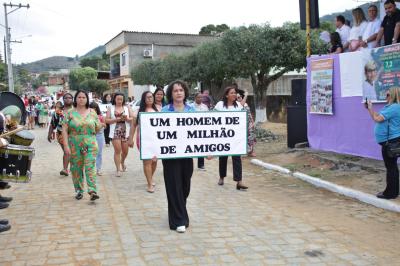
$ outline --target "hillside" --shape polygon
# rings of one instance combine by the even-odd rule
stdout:
[[[49,71],[54,71],[62,69],[69,69],[79,67],[79,60],[86,57],[95,56],[102,56],[105,50],[105,46],[101,45],[93,49],[81,57],[77,61],[75,58],[62,56],[55,56],[36,61],[29,63],[19,65],[20,68],[23,68],[30,72],[39,73]]]
[[[334,22],[337,15],[342,15],[344,16],[346,20],[348,20],[352,23],[353,20],[352,15],[352,11],[351,9],[340,12],[339,12],[326,15],[321,17],[320,20],[321,22],[324,21]],[[375,4],[378,8],[379,11],[379,1],[374,1],[376,2],[366,3],[359,6],[360,7],[362,8],[364,12],[366,17],[367,17],[368,13],[367,11],[368,7],[372,4]],[[379,15],[379,12],[378,13]]]
[[[101,45],[93,49],[84,55],[79,58],[81,59],[87,57],[96,56],[100,56],[100,58],[105,51],[105,46],[103,45]]]
[[[76,61],[75,58],[62,56],[55,56],[47,58],[44,59],[29,63],[19,65],[20,68],[23,68],[30,72],[37,73],[54,70],[52,71],[54,71],[62,69],[68,69],[75,68],[79,66],[79,62]]]

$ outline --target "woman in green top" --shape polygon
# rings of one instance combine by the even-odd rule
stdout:
[[[83,178],[84,170],[88,188],[88,192],[91,201],[98,199],[96,183],[96,169],[95,165],[98,148],[96,138],[96,132],[100,130],[101,124],[95,111],[89,108],[89,98],[86,92],[82,91],[78,91],[75,95],[74,100],[74,108],[66,113],[63,123],[63,140],[66,144],[64,148],[66,154],[70,155],[70,165],[74,187],[75,187],[76,194],[75,199],[80,200],[83,196],[84,189]]]

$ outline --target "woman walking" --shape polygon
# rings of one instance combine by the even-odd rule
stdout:
[[[90,108],[94,110],[96,113],[99,119],[100,123],[101,126],[99,131],[97,132],[96,137],[98,148],[98,152],[96,158],[96,171],[98,176],[101,176],[102,174],[101,170],[102,166],[102,156],[103,148],[105,141],[104,133],[104,129],[106,126],[104,117],[102,115],[99,105],[95,102],[94,101],[90,103]]]
[[[237,92],[236,88],[232,86],[228,86],[224,91],[223,100],[218,102],[215,107],[215,110],[220,111],[238,111],[243,109],[243,107],[237,100]],[[236,186],[237,190],[245,190],[249,188],[243,184],[242,179],[242,164],[240,156],[232,156],[233,172],[233,180],[237,182]],[[218,185],[224,185],[224,179],[227,174],[227,164],[228,156],[219,156],[219,173],[220,177]]]
[[[397,163],[397,157],[390,157],[388,153],[387,142],[398,142],[400,139],[400,87],[392,87],[387,93],[386,97],[387,105],[384,106],[382,110],[377,113],[372,108],[371,101],[368,101],[367,108],[372,119],[376,122],[375,129],[375,136],[376,140],[381,146],[382,155],[386,169],[386,188],[383,192],[379,192],[376,196],[379,198],[388,199],[393,199],[398,197],[399,193],[399,171]]]
[[[159,111],[156,106],[154,102],[154,98],[153,94],[149,91],[142,93],[141,99],[140,106],[138,110],[133,115],[133,122],[130,130],[129,139],[129,146],[133,147],[133,143],[134,143],[133,139],[136,131],[136,142],[138,150],[140,151],[140,126],[139,113],[146,112],[157,112]],[[153,176],[157,166],[157,160],[148,159],[150,160],[143,160],[143,169],[147,182],[147,192],[154,193],[155,184],[153,180]]]
[[[110,146],[111,138],[109,136],[110,129],[110,125],[108,124],[106,124],[106,128],[104,130],[105,141],[106,147],[108,147]],[[103,96],[102,103],[108,107],[111,106],[112,98],[110,94],[106,94]]]
[[[108,108],[106,118],[106,123],[110,124],[110,130],[109,137],[112,138],[112,142],[114,149],[114,160],[116,167],[116,176],[120,177],[126,170],[125,160],[128,154],[129,149],[128,142],[128,135],[130,131],[130,125],[133,119],[132,110],[125,105],[125,95],[119,92],[114,95],[114,97],[112,101],[112,105]]]
[[[98,199],[96,181],[97,177],[96,174],[95,165],[98,148],[96,138],[96,132],[100,130],[100,122],[95,111],[89,108],[89,99],[88,94],[84,91],[78,90],[74,98],[74,108],[66,113],[64,119],[62,128],[63,134],[64,150],[66,154],[70,155],[71,173],[76,194],[75,198],[78,200],[82,199],[84,191],[83,176],[85,174],[88,188],[88,192],[91,201]]]
[[[184,233],[189,225],[189,219],[186,204],[190,191],[191,179],[193,172],[193,158],[180,158],[178,159],[162,159],[163,169],[163,173],[167,195],[169,224],[171,230],[175,230],[180,233]],[[186,104],[187,97],[189,96],[188,88],[185,82],[177,80],[169,84],[167,91],[167,98],[170,103],[162,108],[162,112],[194,112],[194,108]]]
[[[30,97],[28,101],[28,105],[26,109],[28,118],[28,130],[33,130],[35,126],[36,109],[35,106],[34,97]]]
[[[155,104],[159,111],[166,105],[165,99],[164,98],[165,96],[163,88],[161,86],[157,86],[157,88],[154,92],[153,94],[155,102]]]

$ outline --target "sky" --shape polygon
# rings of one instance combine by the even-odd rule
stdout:
[[[92,49],[107,42],[123,30],[134,31],[160,32],[197,34],[203,26],[210,24],[226,24],[231,27],[255,24],[262,24],[268,22],[273,26],[280,26],[286,21],[299,22],[299,0],[282,0],[278,1],[268,0],[247,0],[243,1],[231,0],[204,0],[200,1],[186,0],[161,0],[143,1],[121,0],[106,1],[82,0],[23,0],[16,2],[12,4],[30,4],[30,9],[22,8],[10,14],[8,18],[12,41],[21,39],[22,43],[12,43],[12,62],[17,64],[31,62],[53,56],[68,56],[83,55]],[[353,8],[367,1],[345,0],[319,0],[319,12],[320,16]],[[5,36],[4,6],[0,13],[0,33]],[[4,50],[1,46],[0,50],[4,60]]]

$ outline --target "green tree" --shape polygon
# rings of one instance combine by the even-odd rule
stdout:
[[[109,85],[108,85],[107,81],[103,80],[91,79],[93,80],[85,80],[80,83],[79,86],[80,89],[90,92],[96,92],[97,94],[102,95],[103,92],[109,89]]]
[[[69,84],[70,88],[74,90],[78,90],[80,87],[79,88],[80,83],[86,80],[92,80],[97,79],[97,71],[94,69],[90,67],[85,67],[83,68],[79,68],[71,70],[69,76]]]
[[[37,78],[32,80],[32,85],[33,89],[37,89],[39,87],[43,85],[43,83],[48,82],[49,74],[50,73],[45,72],[43,73],[41,73]]]
[[[230,29],[228,25],[224,24],[216,25],[212,24],[208,24],[210,25],[203,26],[200,30],[199,34],[202,35],[216,35],[220,33],[224,32]]]
[[[272,27],[268,24],[262,25],[254,25],[247,27],[242,27],[232,30],[226,32],[222,38],[223,47],[227,53],[226,60],[227,72],[226,70],[227,77],[242,77],[246,78],[250,77],[255,95],[256,119],[257,123],[266,121],[266,93],[270,84],[289,71],[303,69],[306,65],[306,34],[295,24],[291,23],[287,23],[280,27]],[[321,53],[326,48],[320,41],[316,33],[312,35],[313,53]]]
[[[110,68],[109,64],[109,60],[102,58],[104,57],[96,56],[89,56],[91,57],[86,57],[81,59],[80,62],[80,66],[83,67],[92,67],[93,69],[104,70],[109,70]]]

